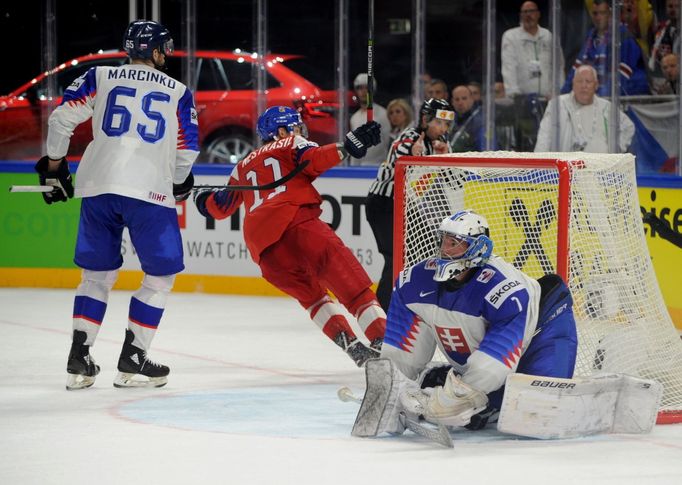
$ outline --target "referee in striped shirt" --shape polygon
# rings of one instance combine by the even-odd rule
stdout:
[[[375,237],[378,249],[385,261],[377,291],[377,297],[383,309],[388,313],[393,284],[393,218],[394,212],[393,203],[395,164],[397,159],[405,155],[420,156],[449,153],[450,149],[446,137],[455,116],[455,109],[445,100],[430,98],[421,105],[418,127],[407,127],[391,145],[386,159],[379,167],[376,180],[371,184],[366,202],[366,216]]]

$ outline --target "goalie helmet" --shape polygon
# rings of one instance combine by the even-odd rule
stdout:
[[[154,21],[141,20],[137,20],[130,23],[125,33],[123,45],[124,49],[130,58],[135,59],[151,59],[153,50],[157,49],[168,57],[174,53],[174,44],[170,33],[166,27]]]
[[[434,119],[441,119],[452,122],[455,118],[455,111],[452,105],[445,100],[441,99],[430,98],[423,103],[420,110],[420,114],[426,117],[426,124]]]
[[[301,133],[304,137],[307,136],[305,126],[299,113],[292,108],[284,106],[275,106],[268,109],[259,116],[257,123],[257,132],[263,141],[269,141],[275,138],[278,132],[278,128],[283,127],[291,134],[296,126],[301,127]]]
[[[489,228],[487,220],[482,216],[470,210],[464,210],[444,219],[438,229],[439,243],[436,258],[436,270],[433,280],[441,282],[448,281],[470,268],[484,266],[492,255],[493,243],[489,236]],[[447,254],[443,245],[445,236],[452,237],[461,244],[467,243],[466,250],[461,254],[454,256]]]

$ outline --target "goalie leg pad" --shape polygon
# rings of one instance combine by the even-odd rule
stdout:
[[[402,433],[405,429],[404,422],[401,422],[400,415],[403,410],[399,398],[402,391],[409,387],[417,387],[416,383],[407,378],[387,359],[374,359],[366,362],[366,391],[352,430],[352,436],[363,437],[374,437],[383,432],[396,433]]]
[[[498,429],[503,432],[523,436],[546,439],[581,437],[601,433],[648,433],[653,427],[662,395],[662,386],[659,382],[618,374],[606,374],[598,376],[566,379],[517,374],[511,374],[506,380],[505,393],[499,418]]]

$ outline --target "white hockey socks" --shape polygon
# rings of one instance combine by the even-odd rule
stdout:
[[[86,333],[87,337],[84,345],[92,346],[94,344],[106,311],[109,294],[118,276],[118,270],[112,271],[99,271],[83,270],[81,282],[77,288],[74,301],[73,314],[73,329],[82,331]]]
[[[381,307],[378,301],[375,298],[374,300],[360,307],[356,312],[355,316],[361,329],[371,343],[379,339],[383,340],[386,326],[386,315],[384,311]]]
[[[128,327],[133,333],[135,337],[132,344],[141,349],[148,350],[158,327],[165,307],[168,295],[172,288],[176,275],[160,276],[145,275],[142,283],[142,287],[132,296],[129,309],[129,320]]]
[[[354,340],[356,337],[347,320],[343,313],[342,307],[331,299],[327,294],[324,297],[307,309],[311,318],[317,325],[331,340],[335,340],[339,333],[345,332],[349,340]]]

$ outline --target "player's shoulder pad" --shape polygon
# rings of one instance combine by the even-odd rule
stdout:
[[[95,66],[90,68],[84,73],[72,81],[72,82],[64,91],[78,91],[86,82],[93,83],[95,79],[97,69],[104,66]]]
[[[398,281],[398,286],[400,287],[413,281],[418,280],[426,275],[427,278],[432,279],[433,277],[432,273],[436,270],[436,265],[435,258],[429,258],[429,259],[421,261],[401,271]]]
[[[485,284],[487,288],[484,298],[487,302],[498,310],[506,300],[512,295],[520,291],[528,291],[527,285],[523,279],[514,274],[508,276],[492,268],[483,268],[476,280],[483,283],[479,278],[485,279],[490,278]],[[484,273],[485,269],[489,269],[495,274]]]
[[[295,135],[293,145],[294,150],[300,150],[306,148],[318,147],[319,145],[316,143],[307,139],[300,135]]]

